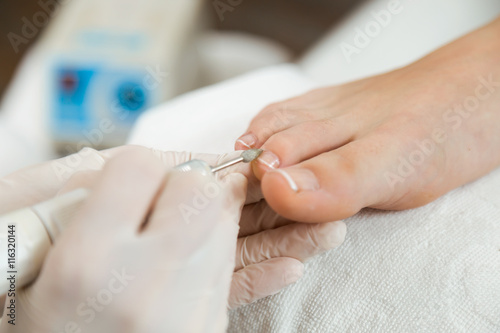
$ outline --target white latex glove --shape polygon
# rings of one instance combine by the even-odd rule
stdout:
[[[300,223],[288,220],[278,215],[262,200],[257,203],[246,205],[243,210],[240,225],[235,267],[229,300],[229,307],[233,308],[250,303],[270,295],[276,294],[286,286],[295,282],[302,276],[304,268],[303,263],[314,256],[341,245],[345,239],[346,231],[346,224],[342,221],[315,224],[307,223]]]
[[[240,174],[231,174],[218,181],[211,175],[197,172],[181,173],[174,170],[167,173],[163,164],[152,152],[145,149],[134,149],[110,159],[92,187],[91,195],[80,212],[61,235],[47,257],[39,277],[32,285],[17,291],[16,304],[17,317],[15,326],[2,321],[1,332],[80,332],[161,332],[224,332],[227,322],[227,300],[234,263],[239,216],[246,194],[246,178]]]
[[[282,218],[275,214],[262,199],[259,183],[253,175],[248,165],[240,165],[218,172],[219,177],[231,172],[243,173],[248,179],[247,205],[244,209],[240,223],[241,227],[235,259],[235,266],[229,302],[231,308],[252,302],[278,292],[301,277],[303,273],[303,261],[342,243],[345,235],[345,225],[341,221],[322,224],[309,224],[295,223]],[[79,187],[89,187],[98,176],[98,172],[108,159],[120,152],[138,148],[131,146],[125,146],[99,152],[91,149],[86,149],[77,154],[22,170],[0,180],[0,213],[4,213],[49,199],[56,195],[68,178],[72,177],[70,186],[66,185],[66,191]],[[212,165],[216,165],[239,154],[239,152],[221,155],[163,152],[155,151],[166,167],[172,167],[194,158],[205,160]]]
[[[247,205],[243,209],[235,259],[235,270],[232,278],[231,291],[228,302],[229,308],[233,309],[277,293],[289,285],[298,281],[304,273],[304,262],[317,255],[341,245],[345,239],[346,229],[344,222],[340,221],[314,224],[291,221],[276,214],[262,198],[259,182],[253,175],[248,164],[240,164],[232,168],[224,170],[218,173],[218,177],[237,172],[245,175],[249,181],[246,201]],[[156,152],[166,166],[174,166],[195,158],[207,161],[211,165],[217,165],[238,156],[241,152],[234,152],[222,155],[160,152]],[[70,189],[86,186],[91,182],[89,175],[81,174],[74,182]],[[130,149],[123,146],[121,149]]]

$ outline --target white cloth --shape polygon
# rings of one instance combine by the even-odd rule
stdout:
[[[281,293],[235,311],[231,315],[229,332],[357,332],[500,332],[500,197],[498,191],[500,184],[500,169],[478,181],[456,190],[422,208],[399,212],[384,212],[372,210],[365,210],[346,221],[348,229],[346,241],[342,246],[310,261],[306,266],[304,278]]]
[[[137,144],[164,150],[177,151],[186,151],[212,153],[224,153],[233,150],[235,141],[246,129],[250,121],[260,109],[273,102],[292,97],[312,89],[316,85],[311,81],[305,78],[296,65],[286,64],[255,71],[245,75],[177,97],[167,103],[152,109],[139,118],[129,139],[129,143]]]
[[[365,2],[340,24],[334,27],[320,42],[301,59],[300,64],[308,76],[323,84],[339,84],[382,73],[396,68],[405,66],[448,43],[486,24],[500,15],[500,1],[495,0],[372,0]],[[359,36],[361,30],[365,38]]]
[[[500,169],[470,185],[465,186],[422,208],[401,212],[389,212],[366,210],[347,220],[348,232],[345,244],[339,248],[314,259],[306,265],[306,273],[302,280],[278,294],[232,312],[230,318],[229,332],[462,332],[500,332],[500,190]],[[266,69],[180,97],[144,115],[129,142],[161,149],[188,150],[217,153],[231,150],[235,139],[242,133],[252,116],[268,103],[292,96],[309,89],[313,84],[302,76],[294,65],[285,65]]]

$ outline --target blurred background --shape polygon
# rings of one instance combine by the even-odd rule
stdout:
[[[212,22],[214,29],[230,31],[240,31],[273,39],[285,46],[296,56],[301,54],[316,41],[336,22],[347,12],[363,0],[247,0],[238,5],[238,9],[225,16],[224,22],[219,19],[212,0],[207,0],[206,11]],[[36,40],[44,28],[40,28],[35,34],[35,37],[29,39],[26,44],[20,45],[19,52],[15,52],[8,38],[8,33],[12,32],[20,35],[24,23],[22,17],[32,18],[34,14],[40,11],[39,0],[18,0],[14,1],[0,1],[0,63],[0,96],[2,95],[23,55]]]
[[[0,174],[6,174],[23,166],[74,153],[85,147],[101,149],[124,144],[138,118],[146,111],[181,94],[230,79],[258,69],[286,63],[294,63],[320,40],[322,36],[364,1],[359,0],[129,0],[18,0],[0,2],[0,155],[2,159]]]

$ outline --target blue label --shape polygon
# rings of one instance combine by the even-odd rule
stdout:
[[[127,68],[121,69],[98,66],[84,68],[76,66],[60,66],[55,69],[55,87],[53,94],[52,131],[57,140],[78,141],[83,138],[86,131],[98,128],[100,123],[103,119],[112,124],[116,131],[109,134],[110,137],[125,136],[141,113],[151,106],[152,96],[148,96],[154,92],[145,87],[143,83],[148,74],[146,70],[140,70]]]

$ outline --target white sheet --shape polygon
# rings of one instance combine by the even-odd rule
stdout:
[[[500,201],[497,188],[500,184],[500,169],[492,174],[473,184],[461,188],[422,208],[401,212],[385,212],[366,210],[347,220],[348,232],[346,242],[339,248],[314,259],[307,264],[303,279],[283,292],[231,313],[229,332],[357,332],[500,332]]]

